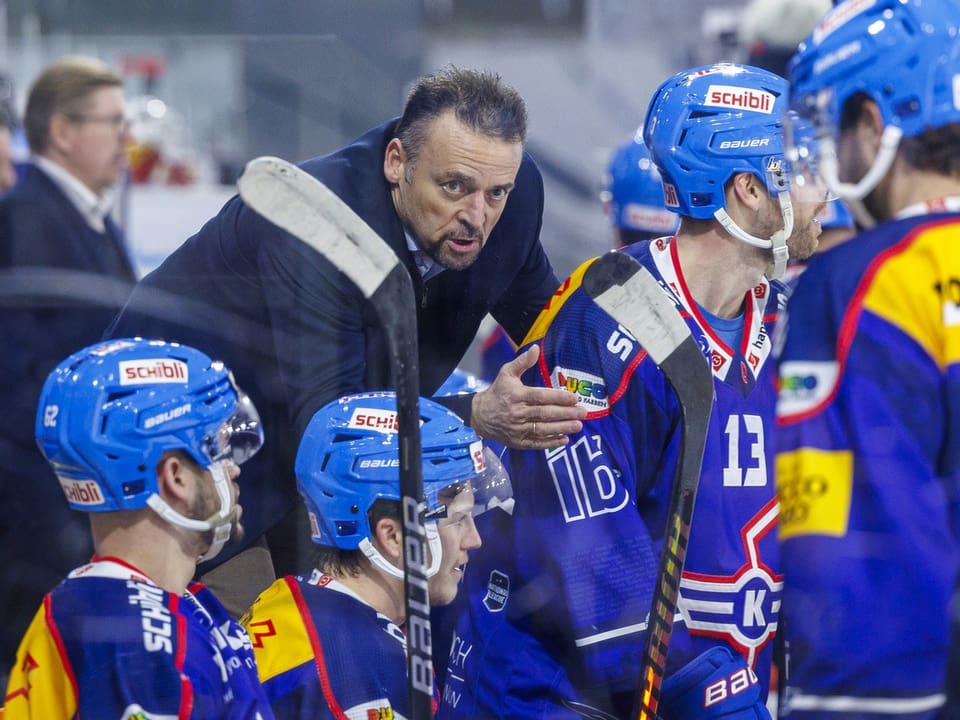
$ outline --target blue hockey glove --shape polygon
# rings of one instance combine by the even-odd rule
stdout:
[[[708,720],[716,718],[727,720],[770,720],[770,715],[761,698],[761,689],[757,677],[741,655],[733,653],[728,648],[717,646],[705,652],[676,672],[664,679],[658,713],[663,720]]]

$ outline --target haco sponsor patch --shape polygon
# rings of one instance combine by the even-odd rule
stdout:
[[[187,364],[180,360],[164,358],[119,361],[120,386],[162,383],[177,383],[184,384],[189,381],[189,372]]]
[[[552,372],[552,381],[554,386],[560,389],[564,389],[575,394],[578,399],[578,404],[592,410],[606,410],[609,406],[607,389],[601,377],[579,370],[573,370],[558,366]]]
[[[850,451],[829,451],[806,447],[790,452],[779,454],[776,459],[776,482],[780,505],[779,534],[781,540],[804,535],[823,535],[841,537],[847,533],[853,484],[853,461]]]
[[[709,85],[704,105],[711,107],[718,107],[747,110],[768,114],[772,114],[776,97],[772,93],[759,89],[727,85]]]
[[[399,431],[398,417],[396,412],[371,408],[357,408],[354,411],[348,423],[348,427],[353,428],[363,428],[385,433],[395,433]]]

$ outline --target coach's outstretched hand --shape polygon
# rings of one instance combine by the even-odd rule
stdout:
[[[472,403],[471,425],[481,437],[493,439],[509,447],[519,449],[546,449],[560,447],[568,443],[568,434],[579,432],[587,410],[577,404],[577,396],[565,390],[525,386],[521,379],[522,374],[536,363],[539,356],[539,346],[534,345],[513,360],[503,365],[494,381],[489,388],[476,394]]]

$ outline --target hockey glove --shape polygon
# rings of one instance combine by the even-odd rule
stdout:
[[[664,680],[658,713],[663,720],[708,720],[716,718],[727,720],[770,720],[770,715],[761,698],[761,689],[757,676],[747,665],[744,658],[724,647],[717,646],[703,653]]]

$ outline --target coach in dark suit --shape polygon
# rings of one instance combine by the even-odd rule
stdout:
[[[0,425],[0,506],[4,508],[0,521],[0,592],[5,619],[0,625],[3,676],[13,661],[17,643],[42,598],[69,570],[88,561],[92,551],[86,518],[70,510],[55,487],[50,468],[34,441],[34,420],[42,382],[57,363],[71,353],[98,340],[130,292],[136,279],[119,230],[108,216],[110,191],[125,168],[126,119],[122,80],[101,63],[87,58],[65,58],[46,68],[31,86],[23,119],[32,155],[15,186],[0,198],[0,318],[4,348],[0,356],[0,404],[6,417]]]
[[[236,196],[208,223],[141,282],[112,332],[115,336],[139,334],[187,342],[227,362],[260,411],[267,436],[263,451],[244,466],[240,484],[247,536],[242,553],[204,577],[232,611],[242,610],[272,579],[271,557],[260,539],[267,531],[277,572],[304,572],[308,560],[296,551],[296,541],[309,533],[280,533],[284,516],[299,506],[292,466],[300,434],[316,410],[344,393],[393,387],[389,357],[379,321],[357,288],[322,257],[254,213]],[[375,128],[342,150],[305,162],[303,168],[326,183],[378,232],[405,263],[416,291],[421,391],[426,396],[435,391],[461,360],[485,315],[490,312],[519,342],[559,284],[539,241],[543,204],[542,177],[531,159],[523,153],[527,114],[521,97],[492,74],[451,69],[417,81],[401,118]],[[488,391],[464,398],[456,409],[481,435],[529,448],[559,446],[578,426],[582,411],[566,391],[525,388],[518,377],[537,357],[529,355],[508,366]]]

